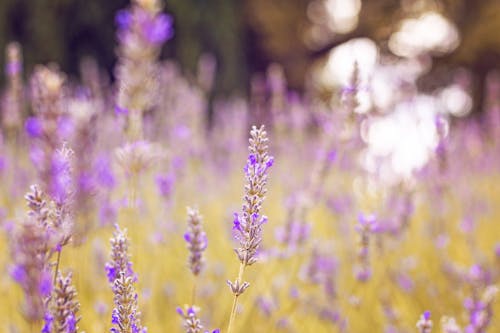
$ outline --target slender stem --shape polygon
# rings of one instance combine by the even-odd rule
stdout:
[[[137,187],[138,187],[138,174],[134,171],[129,180],[129,207],[134,208],[136,207]]]
[[[227,333],[230,333],[233,325],[236,314],[237,303],[238,299],[238,295],[236,293],[234,296],[232,308],[229,321]],[[245,266],[243,263],[240,263],[239,271],[237,281],[238,285],[241,285],[243,278]]]
[[[60,251],[57,251],[57,255],[56,264],[54,272],[53,284],[55,285],[57,280],[57,276],[59,268],[60,261],[61,255],[62,250],[58,250]]]
[[[191,305],[195,306],[196,292],[196,286],[197,288],[196,284],[197,280],[195,275],[194,278],[194,280],[192,292]]]

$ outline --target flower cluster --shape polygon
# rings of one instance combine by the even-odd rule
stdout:
[[[118,276],[114,281],[113,285],[114,301],[115,307],[112,312],[112,320],[113,328],[111,329],[111,333],[146,333],[147,329],[142,327],[140,321],[140,313],[138,310],[138,296],[134,287],[134,280],[131,276],[127,276],[124,271],[120,271]]]
[[[419,320],[416,325],[416,326],[419,331],[419,333],[431,333],[432,331],[433,324],[431,319],[430,318],[431,316],[430,311],[425,311],[421,316]]]
[[[113,236],[110,241],[111,243],[111,261],[105,264],[108,279],[114,295],[114,301],[115,307],[112,313],[112,322],[113,326],[111,333],[145,333],[147,330],[141,326],[140,319],[140,313],[137,308],[138,296],[135,290],[134,284],[138,279],[132,269],[132,265],[128,252],[129,242],[127,237],[126,230],[121,230],[117,224],[116,229]]]
[[[70,273],[65,276],[59,273],[57,277],[55,285],[51,295],[46,302],[47,312],[45,315],[45,324],[42,330],[42,333],[76,333],[78,329],[77,325],[80,319],[77,314],[79,310],[80,306],[76,298],[77,294],[76,290],[72,284],[72,274]]]
[[[63,85],[65,80],[65,76],[55,68],[39,66],[36,68],[31,81],[32,103],[32,107],[36,116],[27,120],[25,125],[27,133],[32,140],[31,154],[31,158],[38,173],[38,177],[44,191],[50,192],[57,174],[53,172],[53,161],[56,150],[61,146],[66,135],[68,122],[66,117],[65,100],[63,92]]]
[[[197,315],[200,309],[194,306],[188,306],[186,305],[183,309],[179,307],[177,309],[177,313],[184,319],[183,326],[185,330],[185,333],[203,333],[203,327],[200,320]],[[211,333],[220,333],[220,329],[214,329]],[[204,333],[210,333],[209,331],[204,331]]]
[[[160,0],[135,0],[130,8],[119,11],[116,17],[116,21],[118,28],[118,37],[120,44],[118,51],[119,61],[116,71],[116,75],[119,79],[119,87],[117,99],[117,112],[122,113],[128,113],[129,117],[128,129],[130,138],[136,140],[142,138],[142,115],[145,110],[150,107],[155,99],[158,87],[157,72],[157,66],[156,62],[161,49],[162,44],[173,36],[173,22],[171,16],[160,13]]]
[[[40,321],[44,315],[44,307],[43,300],[50,294],[52,287],[50,264],[50,259],[53,252],[53,241],[50,234],[45,226],[41,224],[34,216],[28,215],[12,232],[10,236],[11,242],[11,252],[13,260],[13,265],[10,269],[10,276],[22,287],[25,297],[25,302],[23,308],[24,314],[28,321],[33,322]]]
[[[2,118],[3,126],[9,130],[17,132],[21,125],[21,117],[24,110],[22,72],[22,61],[21,48],[18,43],[12,42],[7,45],[6,54],[7,63],[6,66],[5,71],[7,75],[8,83],[8,88],[6,92],[5,98],[3,101],[3,116]]]
[[[498,287],[494,286],[490,286],[485,289],[480,298],[477,299],[471,298],[466,299],[464,303],[467,310],[469,314],[469,325],[466,325],[465,332],[470,333],[468,332],[474,333],[485,332],[487,328],[488,328],[493,316],[493,302],[498,292]]]
[[[115,231],[112,238],[110,239],[111,247],[111,261],[105,264],[108,280],[111,286],[114,286],[115,280],[119,278],[121,273],[123,273],[125,277],[131,277],[135,282],[137,278],[132,268],[132,263],[130,259],[130,255],[128,253],[129,242],[127,236],[127,229],[122,230],[118,225],[115,225],[116,230]]]
[[[207,247],[208,241],[202,225],[202,217],[199,213],[197,209],[193,209],[188,207],[187,209],[188,213],[188,231],[184,234],[184,238],[187,243],[187,247],[190,253],[188,261],[188,265],[192,273],[196,276],[200,273],[203,267],[203,260],[202,256],[203,252]]]
[[[235,237],[240,242],[240,247],[235,249],[235,251],[241,263],[246,266],[251,265],[257,261],[256,255],[262,239],[262,225],[267,222],[267,217],[260,213],[267,189],[268,173],[269,168],[273,165],[274,158],[268,154],[268,141],[267,134],[263,125],[259,128],[253,126],[250,133],[251,137],[249,140],[249,154],[246,166],[244,168],[246,180],[244,202],[241,214],[234,213],[233,229]]]

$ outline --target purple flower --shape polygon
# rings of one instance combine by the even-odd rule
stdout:
[[[15,281],[21,285],[23,285],[27,279],[27,276],[26,271],[24,267],[20,265],[14,265],[10,270],[10,275]]]
[[[51,195],[57,203],[62,205],[68,201],[72,193],[73,187],[73,182],[71,168],[71,159],[74,151],[63,146],[63,148],[57,151],[54,155],[52,159],[51,171],[52,173]]]
[[[35,117],[30,117],[26,120],[25,125],[25,129],[28,136],[32,138],[36,138],[40,137],[43,133],[43,128],[41,123],[39,119]]]
[[[71,137],[74,132],[75,124],[74,124],[72,119],[68,117],[64,117],[62,116],[58,119],[57,126],[57,130],[61,138],[66,139]]]
[[[238,213],[234,213],[233,226],[233,230],[240,231],[242,231],[241,227],[241,223],[239,219]]]
[[[162,197],[168,197],[172,194],[174,182],[175,182],[175,177],[173,174],[169,173],[170,174],[162,175],[158,175],[156,178],[156,184],[159,192]]]
[[[91,193],[94,188],[94,180],[92,176],[88,171],[83,171],[78,177],[78,190],[83,193]]]
[[[241,214],[234,214],[233,229],[234,238],[241,244],[235,251],[241,263],[246,266],[251,265],[257,261],[257,256],[258,249],[262,240],[262,225],[267,222],[267,218],[260,214],[262,204],[264,200],[267,189],[266,187],[268,179],[267,171],[273,164],[273,157],[268,154],[268,141],[267,134],[263,125],[259,128],[253,125],[250,135],[249,153],[246,165],[244,169],[246,181],[244,201]]]
[[[176,310],[176,311],[179,315],[184,316],[184,313],[181,307],[177,307]]]
[[[115,205],[108,200],[105,200],[101,205],[99,209],[99,219],[100,223],[102,226],[112,224],[116,221],[117,215],[117,209],[116,205]]]
[[[359,224],[357,227],[358,231],[365,230],[370,231],[374,231],[376,227],[376,219],[375,215],[368,215],[360,214],[358,217]]]
[[[54,318],[53,317],[50,313],[46,313],[44,317],[44,325],[42,329],[41,333],[51,333],[52,331],[53,322]]]
[[[207,237],[203,229],[202,221],[202,217],[197,210],[188,207],[188,226],[187,231],[184,235],[184,238],[187,243],[187,247],[190,253],[188,261],[188,265],[193,274],[196,276],[200,273],[203,267],[203,251],[207,248],[208,242]]]
[[[171,16],[166,14],[160,14],[151,21],[147,22],[146,21],[143,27],[143,32],[146,38],[150,43],[155,44],[161,44],[170,39],[173,35],[173,20]]]
[[[6,74],[9,76],[13,76],[19,73],[20,72],[22,67],[20,62],[18,61],[13,61],[8,63],[7,63],[5,67]]]
[[[119,30],[125,30],[129,29],[132,20],[132,16],[129,10],[124,9],[118,11],[115,17],[115,22],[118,27]]]
[[[107,275],[108,280],[111,284],[117,277],[117,271],[115,267],[109,263],[107,263],[105,264],[105,268]]]
[[[330,151],[327,154],[327,158],[328,162],[333,163],[337,158],[337,151],[334,149]]]
[[[66,332],[71,333],[76,332],[76,325],[77,321],[74,315],[75,314],[69,314],[67,318],[66,319]]]
[[[255,155],[254,154],[250,154],[248,158],[249,164],[250,166],[254,166],[257,162],[257,159]]]
[[[112,171],[110,163],[109,158],[103,155],[102,155],[96,160],[94,168],[96,173],[96,176],[98,183],[108,189],[114,188],[116,182],[115,177]]]
[[[40,278],[39,285],[39,291],[41,295],[45,297],[49,296],[52,290],[52,282],[51,275],[48,271],[44,271],[41,276]]]
[[[127,108],[121,107],[117,105],[115,105],[115,114],[119,116],[123,115],[124,116],[128,115],[129,114],[129,110]]]

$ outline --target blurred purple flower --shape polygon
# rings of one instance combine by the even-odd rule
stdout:
[[[42,296],[47,297],[49,296],[52,290],[52,282],[51,275],[48,271],[44,271],[41,276],[40,278],[39,287],[39,291]]]
[[[44,317],[44,325],[42,329],[41,333],[51,333],[52,331],[53,323],[54,319],[52,315],[50,313],[46,313]]]
[[[171,16],[166,14],[160,14],[154,18],[150,21],[145,22],[143,28],[143,32],[145,37],[150,43],[155,44],[161,44],[170,39],[173,35],[173,20]]]
[[[25,129],[28,136],[32,138],[36,138],[40,137],[43,133],[43,128],[41,123],[39,119],[35,117],[30,117],[26,120],[25,125]]]
[[[175,176],[171,173],[167,173],[169,174],[162,175],[158,175],[156,178],[156,183],[159,193],[162,197],[169,197],[172,193],[173,188],[175,180]]]
[[[66,139],[70,138],[74,132],[74,124],[71,118],[61,116],[58,120],[57,126],[57,130],[61,138]]]
[[[119,116],[125,116],[129,114],[129,110],[127,108],[121,107],[117,105],[115,105],[115,114]]]
[[[21,63],[18,61],[10,61],[12,62],[8,62],[5,67],[5,71],[8,76],[13,76],[20,72],[22,68]]]
[[[19,284],[22,285],[26,282],[27,278],[27,276],[26,271],[24,267],[20,265],[14,265],[14,266],[10,268],[9,273],[12,278]]]
[[[116,184],[115,177],[112,171],[110,163],[109,158],[104,155],[100,155],[96,160],[94,167],[96,175],[97,181],[100,185],[110,190],[110,189],[114,188],[115,184]]]
[[[127,30],[130,26],[132,20],[132,16],[129,10],[124,9],[118,11],[115,17],[115,22],[118,27],[119,30]]]

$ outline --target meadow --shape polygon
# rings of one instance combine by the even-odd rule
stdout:
[[[496,298],[500,276],[500,105],[493,80],[482,118],[459,119],[444,113],[430,116],[432,140],[425,165],[402,174],[390,171],[391,155],[370,156],[367,127],[387,114],[357,112],[360,87],[357,64],[353,64],[349,85],[336,91],[328,102],[314,95],[300,95],[288,90],[285,82],[275,69],[268,72],[266,93],[248,98],[235,97],[212,101],[208,98],[216,70],[210,57],[202,59],[196,77],[187,77],[174,62],[159,59],[159,49],[173,36],[172,20],[155,0],[137,0],[116,15],[118,45],[115,83],[105,79],[94,61],[83,62],[80,80],[67,76],[54,64],[36,66],[32,73],[23,73],[21,44],[11,43],[7,51],[6,84],[3,88],[0,175],[1,230],[0,235],[0,331],[12,333],[139,332],[354,332],[484,333],[500,331],[500,303]]]

